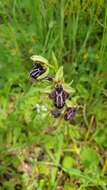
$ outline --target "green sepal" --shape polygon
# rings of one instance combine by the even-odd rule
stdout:
[[[56,74],[55,79],[54,79],[56,83],[64,83],[64,79],[63,70],[63,66],[61,66],[58,70]]]
[[[75,89],[70,86],[69,84],[65,83],[63,83],[64,90],[68,92],[69,93],[75,94],[73,93],[75,93]]]
[[[74,97],[70,100],[66,100],[66,103],[67,107],[77,107],[77,97]]]
[[[46,72],[45,72],[36,79],[39,80],[40,80],[46,77],[47,77],[47,76],[49,72],[49,68],[47,66],[46,68]]]
[[[52,87],[51,86],[47,86],[44,90],[44,93],[48,94],[51,93],[52,89]]]
[[[35,65],[36,63],[37,62],[38,62],[42,65],[48,66],[49,64],[47,59],[39,55],[33,55],[32,57],[31,55],[31,60],[34,61]]]
[[[56,57],[54,51],[52,51],[52,58],[54,65],[54,67],[55,73],[58,69],[58,62]]]

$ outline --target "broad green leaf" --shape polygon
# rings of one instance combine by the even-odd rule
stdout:
[[[62,162],[62,166],[65,168],[69,168],[68,169],[72,167],[73,167],[75,161],[74,160],[71,156],[67,155],[65,155]]]
[[[85,167],[91,167],[96,165],[97,166],[99,162],[99,158],[98,155],[94,149],[88,147],[84,147],[81,151],[80,158],[81,156],[81,160]]]
[[[87,182],[91,182],[92,180],[90,177],[84,174],[83,175],[83,171],[82,173],[81,170],[74,168],[68,168],[70,169],[66,168],[63,168],[63,170],[71,176],[80,177],[87,181]]]

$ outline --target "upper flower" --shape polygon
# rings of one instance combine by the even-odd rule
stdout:
[[[42,79],[46,77],[47,77],[49,71],[48,64],[48,60],[41,56],[33,55],[31,58],[31,59],[34,63],[33,67],[30,73],[30,76],[34,79]]]
[[[43,66],[41,64],[37,63],[37,65],[36,63],[30,72],[30,76],[34,79],[36,79],[46,71],[45,67],[44,69]]]

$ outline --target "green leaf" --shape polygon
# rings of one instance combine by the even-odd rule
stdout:
[[[98,130],[95,136],[95,138],[94,138],[97,143],[97,144],[101,145],[105,147],[107,147],[107,126],[106,126],[103,128]]]
[[[70,124],[69,130],[69,134],[71,138],[72,138],[72,137],[76,139],[80,139],[81,137],[80,131],[78,127],[79,126],[74,126]]]
[[[67,173],[71,176],[79,177],[83,178],[88,182],[93,180],[88,176],[83,174],[79,169],[73,168],[63,168],[63,171]]]
[[[19,137],[20,137],[21,131],[21,127],[15,127],[13,131],[13,143],[15,144]]]
[[[10,181],[6,181],[3,183],[4,189],[5,189],[8,190],[6,189],[10,190],[14,190],[14,184],[12,180],[8,180]]]
[[[53,136],[49,135],[47,135],[44,141],[45,148],[48,149],[54,148],[56,145],[57,138]]]
[[[62,162],[62,166],[65,168],[69,168],[73,167],[74,163],[74,160],[71,156],[67,155],[65,156],[64,157],[64,158]]]
[[[45,174],[49,172],[49,168],[47,166],[44,161],[39,161],[38,164],[38,169],[40,173],[44,173]]]
[[[85,167],[91,167],[96,165],[97,167],[99,160],[99,158],[95,150],[91,148],[87,147],[83,148],[81,151],[81,155],[80,153],[81,160]]]
[[[75,190],[79,188],[75,185],[65,182],[64,186],[64,190]]]
[[[89,96],[89,92],[85,89],[87,88],[84,88],[84,86],[80,84],[78,84],[77,87],[77,91],[78,91],[80,96],[86,98],[90,97]]]

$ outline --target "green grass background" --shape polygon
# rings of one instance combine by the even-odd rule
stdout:
[[[107,0],[14,0],[0,0],[0,190],[20,190],[18,189],[28,190],[107,190],[107,97]],[[34,54],[39,54],[46,57],[51,65],[55,65],[55,61],[53,55],[55,55],[59,66],[63,64],[66,82],[73,81],[73,86],[76,91],[76,95],[80,97],[78,103],[82,106],[78,112],[75,121],[71,124],[64,122],[57,122],[49,113],[50,105],[45,95],[42,95],[48,83],[31,82],[29,78],[29,72],[32,66],[30,56]],[[49,110],[46,112],[42,109],[39,114],[34,109],[36,104],[44,105]]]

